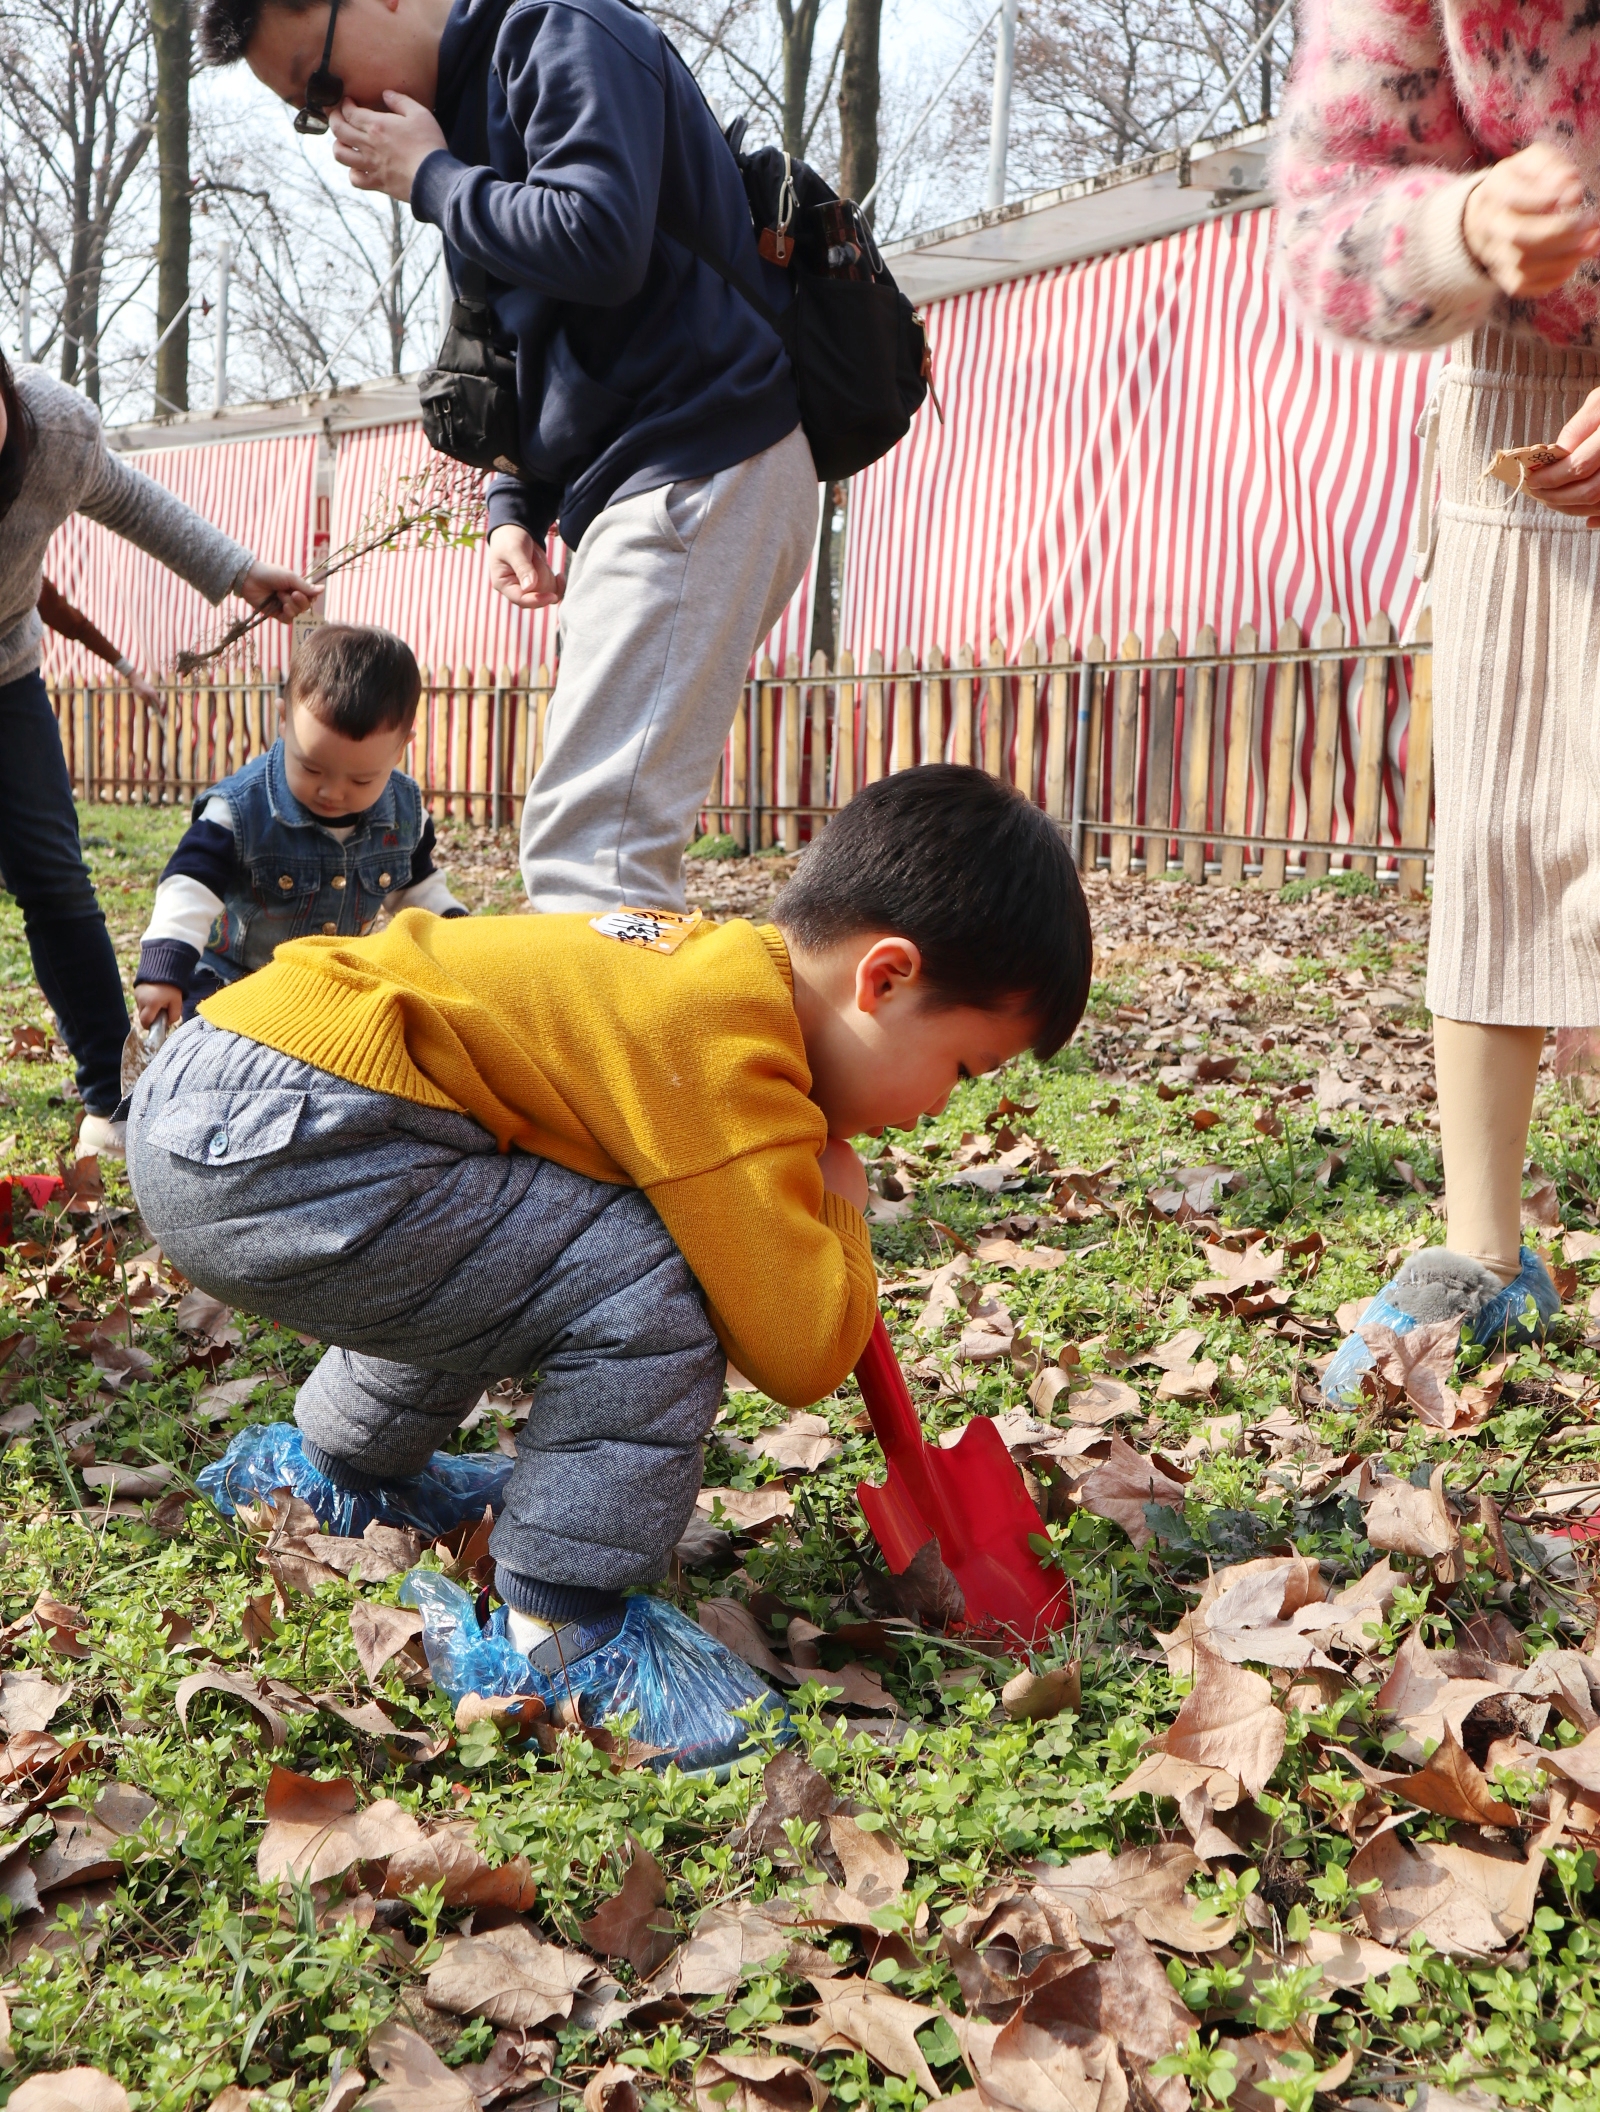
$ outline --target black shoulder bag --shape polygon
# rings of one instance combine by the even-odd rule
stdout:
[[[520,420],[516,381],[516,347],[496,326],[489,277],[478,264],[464,259],[458,273],[458,293],[452,304],[449,323],[434,364],[420,376],[418,386],[422,422],[430,445],[438,452],[483,470],[519,474]],[[478,132],[476,160],[488,165],[488,83],[495,40],[506,9],[493,10],[483,32],[480,73],[476,76]]]

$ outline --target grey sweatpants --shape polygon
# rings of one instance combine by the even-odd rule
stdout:
[[[687,1524],[702,1477],[701,1444],[719,1404],[726,1363],[692,1274],[645,1196],[519,1152],[504,1155],[472,1118],[375,1093],[196,1019],[178,1031],[138,1083],[127,1124],[127,1169],[146,1223],[175,1267],[215,1297],[333,1344],[299,1392],[295,1420],[314,1445],[363,1476],[392,1481],[415,1475],[495,1378],[539,1376],[491,1548],[500,1566],[547,1583],[613,1591],[659,1580]]]
[[[569,562],[560,620],[561,655],[540,768],[527,794],[521,830],[521,867],[532,906],[541,911],[602,910],[616,906],[683,907],[682,858],[732,720],[755,647],[775,623],[803,576],[817,537],[818,483],[809,445],[798,426],[787,438],[727,470],[616,501],[594,519]]]

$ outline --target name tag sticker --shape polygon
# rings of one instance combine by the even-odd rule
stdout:
[[[590,919],[590,927],[600,935],[664,954],[672,954],[704,919],[702,911],[679,912],[635,909],[625,906]]]

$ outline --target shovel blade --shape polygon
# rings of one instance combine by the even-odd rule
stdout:
[[[1045,1535],[1044,1523],[998,1431],[987,1417],[970,1422],[953,1448],[926,1447],[925,1470],[949,1525],[950,1552],[940,1551],[962,1588],[971,1626],[1011,1630],[1032,1642],[1065,1625],[1071,1614],[1071,1595],[1061,1574],[1044,1567],[1030,1540]]]

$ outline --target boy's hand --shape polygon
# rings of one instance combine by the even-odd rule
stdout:
[[[565,576],[553,573],[542,546],[521,526],[507,522],[494,530],[488,540],[491,586],[519,608],[534,609],[558,602],[564,594]]]
[[[867,1207],[869,1194],[866,1172],[861,1160],[851,1145],[843,1138],[830,1136],[819,1155],[825,1191],[838,1195],[864,1213]]]
[[[417,169],[430,154],[449,145],[432,110],[402,93],[385,90],[385,111],[374,111],[347,100],[329,115],[329,124],[335,141],[334,158],[350,170],[353,188],[384,193],[402,202],[409,202]]]
[[[1600,220],[1585,201],[1583,176],[1568,155],[1549,143],[1538,142],[1494,165],[1469,194],[1462,214],[1462,234],[1468,251],[1504,294],[1516,299],[1537,299],[1560,288],[1584,260],[1600,253]]]
[[[165,1016],[171,1029],[181,1024],[184,996],[182,990],[172,984],[163,982],[144,982],[135,985],[135,998],[137,1015],[140,1027],[148,1031],[160,1017]]]

